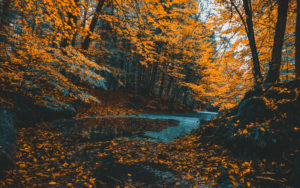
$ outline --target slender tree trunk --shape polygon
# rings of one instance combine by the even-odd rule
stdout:
[[[0,23],[0,30],[4,29],[4,26],[7,26],[9,23],[9,18],[10,2],[8,1],[2,1],[1,4],[2,4],[1,8],[2,8],[1,12]]]
[[[113,77],[112,73],[110,74],[108,74],[107,85],[107,90],[111,90],[109,89],[113,88]]]
[[[150,83],[149,88],[149,93],[153,93],[151,92],[153,91],[156,79],[156,77],[158,69],[158,63],[155,63],[153,66],[151,76],[150,82],[149,85]]]
[[[169,77],[168,81],[169,79],[169,81],[166,92],[166,96],[170,97],[170,92],[173,81],[173,77]]]
[[[71,45],[74,47],[75,47],[76,41],[77,36],[79,32],[78,29],[77,25],[78,19],[78,17],[73,15],[72,14],[72,18],[76,28],[76,30],[72,37]],[[79,0],[75,0],[75,3],[78,7],[78,4]]]
[[[178,90],[178,86],[175,84],[172,89],[170,93],[169,102],[169,110],[173,110],[175,100],[177,91]]]
[[[126,88],[128,84],[127,85],[128,81],[128,77],[127,64],[128,63],[124,62],[124,67],[123,72],[124,70],[124,76],[123,74],[124,78],[124,87]]]
[[[129,66],[132,64],[126,63],[126,76],[127,74],[126,83],[126,88],[130,88],[131,79],[131,75],[130,71],[131,67]]]
[[[68,25],[72,27],[74,26],[73,23],[74,23],[76,27],[77,20],[77,16],[76,16],[73,14],[69,12],[68,14],[67,12],[67,15],[69,19],[68,20]],[[61,42],[60,46],[64,48],[65,47],[69,45],[70,43],[69,39],[65,37],[64,37],[62,41]],[[78,5],[78,1],[80,0],[76,0],[74,1],[76,5],[77,7]],[[72,29],[74,29],[73,27]],[[68,34],[70,34],[69,32]]]
[[[262,76],[260,68],[260,64],[258,54],[255,38],[253,25],[252,16],[252,11],[250,8],[249,3],[252,3],[248,1],[250,0],[243,0],[243,5],[246,15],[246,22],[247,26],[246,29],[247,35],[249,42],[250,47],[253,61],[253,72],[256,86],[260,84],[262,81]]]
[[[141,91],[142,87],[141,89],[142,82],[143,68],[143,67],[139,62],[138,67],[139,67],[138,70],[138,79],[137,83],[138,91]]]
[[[187,105],[186,104],[189,93],[187,88],[186,87],[184,91],[184,95],[183,104]]]
[[[76,44],[76,39],[78,35],[79,31],[78,30],[74,33],[71,44],[74,48]]]
[[[82,44],[82,49],[84,50],[88,50],[90,43],[91,40],[90,37],[91,34],[90,33],[94,32],[94,30],[96,26],[99,16],[104,4],[105,0],[99,0],[97,5],[96,10],[92,19],[91,23],[89,27],[89,32],[90,32],[85,38]]]
[[[280,70],[282,55],[282,51],[286,26],[287,16],[288,6],[289,0],[278,0],[279,5],[278,6],[278,14],[274,39],[274,43],[272,52],[272,56],[270,66],[265,83],[274,83],[278,81],[279,81]]]
[[[88,7],[84,7],[83,22],[82,20],[81,28],[86,28],[86,26],[88,18]]]
[[[35,19],[34,20],[33,18],[31,27],[32,31],[32,37],[34,35],[36,28],[36,24],[37,26]],[[37,6],[37,2],[35,2],[35,12],[37,12],[38,7]]]
[[[284,60],[285,58],[284,63],[286,63],[286,67],[285,71],[286,69],[286,74],[285,79],[284,81],[288,82],[290,78],[289,75],[290,70],[289,63],[290,65],[289,56],[288,45],[286,44],[284,44],[284,48],[283,46],[285,54],[284,58]]]
[[[137,62],[133,62],[134,68],[134,76],[133,74],[134,78],[134,84],[133,82],[134,86],[134,90],[137,91],[138,87],[137,85],[138,83],[138,63]]]
[[[286,80],[288,83],[289,79],[289,61],[288,52],[286,48]]]
[[[137,93],[138,89],[138,75],[139,71],[138,64],[139,63],[135,62],[135,74],[134,75],[135,79],[134,77],[135,83],[134,82],[135,86],[134,84],[134,89]]]
[[[10,18],[10,14],[13,14],[11,9],[11,2],[7,0],[3,0],[5,1],[2,1],[0,5],[1,5],[2,10],[0,10],[0,31],[3,31],[0,33],[0,42],[6,41],[5,40],[6,36],[2,35],[2,33],[2,32],[7,33],[8,32],[8,28],[7,27],[11,24],[9,24],[11,20]],[[0,50],[2,50],[1,48]]]
[[[160,88],[159,93],[159,97],[161,97],[164,89],[165,75],[164,71],[163,73],[162,71],[162,75]]]
[[[173,106],[172,104],[173,108],[173,109],[177,107],[176,106],[177,102],[176,104],[179,95],[181,91],[181,87],[180,89],[177,85],[177,90],[176,88],[174,96],[172,100],[173,102],[172,101]]]
[[[1,13],[0,20],[0,62],[4,62],[5,57],[7,52],[8,47],[7,43],[8,43],[7,37],[6,33],[7,35],[9,31],[8,25],[9,27],[10,19],[10,13],[11,9],[10,5],[10,1],[2,1],[0,5],[2,6],[0,6],[2,10],[0,10],[0,15]]]
[[[296,29],[296,47],[295,60],[296,68],[295,73],[296,71],[296,79],[299,79],[300,81],[300,0],[297,0],[297,12]]]
[[[79,31],[78,33],[78,29],[74,34],[72,38],[71,44],[74,48],[76,44],[76,38],[77,38]]]

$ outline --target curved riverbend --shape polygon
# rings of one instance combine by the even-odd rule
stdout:
[[[119,115],[97,116],[93,116],[77,119],[81,121],[85,119],[90,120],[90,119],[111,118],[135,118],[139,119],[141,118],[145,119],[164,120],[174,120],[178,122],[178,125],[174,126],[169,126],[166,128],[162,130],[158,131],[145,131],[142,137],[140,137],[141,135],[140,134],[138,139],[142,139],[149,138],[153,141],[157,141],[170,142],[176,138],[176,137],[180,137],[191,133],[191,131],[197,129],[200,124],[201,126],[201,121],[204,120],[209,120],[217,116],[217,113],[213,112],[198,112],[194,113],[190,113],[170,114],[148,114],[126,115]]]

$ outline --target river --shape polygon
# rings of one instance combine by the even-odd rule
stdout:
[[[143,140],[158,142],[172,142],[175,138],[183,136],[190,133],[203,124],[202,121],[211,119],[217,115],[217,113],[209,112],[200,112],[196,113],[168,114],[149,114],[127,115],[93,116],[85,118],[66,120],[53,122],[52,125],[57,130],[62,132],[64,136],[78,137],[83,138],[79,141],[84,143],[95,142],[99,142],[114,141],[114,139],[122,138],[126,138],[132,141],[139,142]],[[179,181],[183,187],[190,185],[188,181],[181,181],[177,174],[163,165],[148,163],[136,163],[131,165],[118,162],[113,154],[112,155],[99,159],[98,163],[102,164],[93,172],[98,182],[97,187],[115,187],[118,185],[124,185],[129,182],[131,185],[140,187],[153,187],[174,186],[174,182]],[[128,174],[132,174],[129,178]]]
[[[147,131],[143,134],[146,136],[152,138],[153,141],[159,141],[170,142],[175,139],[174,138],[183,136],[187,134],[190,134],[192,130],[197,129],[200,124],[201,126],[201,120],[209,120],[216,116],[217,114],[218,113],[208,112],[197,112],[199,113],[167,114],[141,114],[134,117],[140,118],[155,119],[163,120],[164,119],[169,119],[178,121],[178,125],[176,126],[170,126],[158,132],[154,131]]]
[[[105,137],[105,134],[113,139],[117,137],[124,137],[141,139],[142,140],[146,138],[150,139],[151,141],[155,141],[170,142],[176,138],[189,134],[200,126],[202,121],[206,121],[211,119],[218,114],[214,112],[197,112],[193,113],[188,113],[166,114],[148,114],[126,115],[91,116],[74,120],[60,121],[54,123],[54,125],[63,126],[67,124],[74,128],[73,131],[78,131],[82,132],[84,128],[87,134],[93,134],[93,137]],[[96,136],[95,133],[99,133]]]

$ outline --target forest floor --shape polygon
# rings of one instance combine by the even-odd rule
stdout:
[[[41,123],[33,127],[17,129],[17,145],[16,166],[0,178],[0,187],[105,187],[141,187],[186,186],[209,187],[213,186],[226,187],[293,187],[288,181],[295,170],[293,161],[295,152],[281,153],[280,157],[258,156],[247,154],[241,155],[224,143],[224,125],[232,125],[226,121],[231,120],[234,116],[229,114],[216,118],[211,123],[189,135],[177,139],[170,143],[145,140],[127,139],[128,135],[139,134],[146,130],[160,130],[168,126],[176,126],[176,122],[144,120],[140,122],[129,118],[122,120],[110,119],[101,123],[101,130],[108,130],[108,128],[115,130],[114,134],[121,132],[122,137],[107,138],[98,136],[98,130],[88,125],[83,129],[74,130],[67,122],[61,126],[54,126],[50,123]],[[119,93],[114,93],[107,98],[107,94],[98,97],[105,103],[99,106],[96,105],[89,109],[82,109],[75,117],[79,118],[95,115],[149,113],[168,113],[167,106],[161,101],[154,98],[148,99],[133,94]],[[294,87],[289,91],[295,90],[295,96],[285,95],[291,99],[278,104],[278,109],[282,105],[295,106],[294,97],[299,103],[298,90]],[[281,92],[291,93],[286,90],[281,90],[286,86],[279,86],[269,90],[269,92]],[[257,95],[255,99],[260,96],[266,96],[265,92]],[[280,122],[290,122],[283,118]],[[242,152],[246,147],[239,146]],[[106,104],[103,99],[108,99]],[[267,103],[273,105],[278,103]],[[252,132],[250,128],[247,133]],[[130,130],[127,124],[131,125]],[[241,143],[236,140],[236,144]],[[289,113],[294,114],[293,110]]]
[[[0,187],[74,187],[89,187],[109,185],[124,185],[124,182],[130,184],[130,173],[125,173],[127,179],[120,182],[114,178],[111,179],[95,177],[95,173],[101,169],[100,171],[106,170],[112,166],[115,159],[114,151],[108,149],[118,143],[110,133],[108,137],[101,137],[100,140],[94,138],[90,139],[89,130],[78,130],[69,134],[65,134],[66,131],[70,133],[69,125],[63,124],[64,127],[56,127],[50,122],[43,122],[32,126],[21,127],[16,129],[17,139],[16,163],[15,167],[0,176]],[[164,113],[187,112],[193,112],[190,108],[176,102],[170,106],[168,99],[151,96],[140,96],[134,93],[120,92],[112,92],[108,93],[101,91],[92,91],[102,103],[96,104],[89,107],[81,107],[73,119],[79,119],[91,116],[104,115],[134,114],[149,113]],[[103,130],[107,130],[113,132],[118,128],[118,134],[125,136],[137,135],[145,131],[159,131],[169,126],[173,126],[177,125],[177,121],[163,120],[158,121],[152,120],[131,120],[130,118],[116,119],[112,118],[100,123]],[[148,173],[144,177],[144,181],[153,181],[157,177]],[[133,169],[128,166],[125,170],[137,170],[137,166]],[[134,125],[130,129],[127,124]],[[107,162],[103,162],[103,157],[105,157]]]
[[[104,139],[96,139],[85,131],[79,130],[68,135],[66,135],[63,127],[54,127],[46,123],[42,123],[35,127],[27,128],[21,128],[17,130],[18,137],[17,144],[17,160],[15,168],[11,170],[4,176],[0,182],[0,187],[109,187],[126,186],[130,187],[167,186],[190,186],[192,185],[208,187],[214,186],[227,187],[239,185],[243,187],[278,187],[286,182],[285,176],[275,178],[272,176],[286,173],[289,169],[286,163],[264,159],[251,160],[243,159],[236,157],[227,149],[220,145],[206,143],[201,141],[201,137],[194,135],[188,135],[178,139],[170,143],[134,140],[126,138]],[[154,121],[145,123],[143,128],[147,130],[155,130],[158,123],[161,125],[166,125],[166,123]],[[159,172],[159,175],[153,171],[145,170],[145,166]],[[138,126],[128,131],[137,131]],[[121,125],[123,122],[118,121],[113,123]],[[168,174],[167,178],[159,177]]]

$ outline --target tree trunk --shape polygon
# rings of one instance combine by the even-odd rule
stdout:
[[[173,77],[169,77],[168,81],[169,79],[169,81],[166,92],[166,96],[170,97],[170,92],[173,81]]]
[[[288,51],[286,48],[286,80],[284,80],[288,82],[289,80],[289,62],[290,64],[288,55]]]
[[[9,25],[10,20],[11,8],[11,4],[10,6],[11,2],[9,1],[2,1],[0,5],[1,10],[0,11],[0,30],[6,29],[3,27]]]
[[[299,79],[300,81],[300,0],[297,0],[297,12],[296,29],[296,48],[295,59],[296,71],[295,69],[296,75],[296,79]]]
[[[71,27],[75,26],[73,25],[72,24],[74,23],[76,27],[77,20],[77,16],[76,16],[73,14],[69,12],[68,14],[67,12],[68,19],[69,17],[68,21],[68,25]],[[68,46],[70,43],[69,39],[66,37],[65,36],[61,42],[60,46],[63,48]],[[78,5],[78,1],[80,0],[76,0],[74,1],[76,5],[77,7]],[[73,27],[72,31],[74,29]],[[70,34],[69,32],[68,35]]]
[[[136,62],[135,65],[135,89],[136,93],[138,90],[138,86],[139,72],[138,62]]]
[[[153,66],[151,74],[150,82],[149,85],[150,83],[149,88],[149,93],[152,93],[155,83],[156,79],[156,77],[158,69],[158,63],[155,63]]]
[[[105,0],[99,0],[97,5],[96,10],[92,19],[91,23],[89,27],[89,32],[87,36],[85,38],[83,43],[82,44],[82,49],[84,50],[88,50],[90,43],[91,39],[90,38],[91,33],[95,31],[94,30],[96,26],[100,13],[103,7],[104,3]]]
[[[250,47],[253,61],[253,73],[255,81],[255,85],[257,86],[258,85],[262,82],[262,76],[260,68],[260,64],[258,54],[257,49],[254,32],[253,26],[252,15],[252,10],[250,10],[249,3],[252,3],[248,1],[250,0],[243,0],[243,5],[246,15],[246,21],[247,27],[246,29],[247,35],[249,42]]]
[[[8,27],[10,22],[10,18],[11,10],[10,1],[5,0],[7,1],[2,1],[0,4],[0,8],[3,10],[0,10],[0,61],[1,63],[5,61],[6,60],[4,60],[7,53],[8,45],[7,46],[8,40]]]
[[[181,88],[177,86],[176,88],[177,88],[175,91],[175,92],[174,96],[172,100],[173,102],[172,101],[172,106],[173,108],[172,109],[176,108],[174,109],[176,109],[177,100],[179,96],[179,95],[181,92]]]
[[[137,81],[138,92],[139,92],[144,88],[141,88],[142,84],[143,72],[143,67],[139,62],[138,64],[138,68],[139,66],[138,73],[138,83]]]
[[[284,41],[284,37],[286,26],[287,16],[288,6],[289,0],[278,0],[279,5],[278,6],[278,14],[274,39],[274,43],[272,52],[272,56],[270,66],[265,83],[274,83],[278,81],[279,81],[280,70],[282,54],[283,43]]]
[[[165,74],[166,73],[162,72],[162,75],[160,88],[159,93],[159,97],[161,97],[163,92],[165,79]]]
[[[173,110],[175,100],[177,91],[178,90],[178,86],[175,84],[173,87],[169,97],[169,107],[168,105],[169,110]]]
[[[183,104],[187,105],[186,102],[187,104],[187,100],[189,93],[187,87],[186,89],[185,87],[184,94]]]
[[[137,91],[137,87],[138,73],[138,64],[136,62],[132,62],[133,66],[133,72],[132,70],[133,74],[133,90],[136,91]]]
[[[78,17],[73,15],[72,14],[72,18],[76,28],[75,34],[74,32],[71,43],[72,46],[75,47],[76,41],[77,36],[79,32],[77,27]],[[79,0],[75,0],[75,3],[78,7],[78,4]]]
[[[130,88],[131,78],[131,72],[130,74],[131,68],[131,64],[127,62],[125,68],[126,66],[126,85],[125,86],[126,88]]]
[[[71,43],[72,47],[75,47],[76,43],[76,39],[78,35],[79,31],[78,33],[78,29],[74,34],[72,38],[72,39]]]

